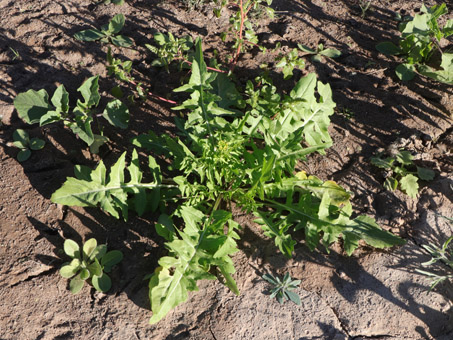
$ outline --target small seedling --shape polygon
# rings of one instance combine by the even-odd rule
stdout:
[[[323,44],[318,44],[317,48],[313,49],[307,46],[302,44],[298,44],[298,48],[303,52],[304,52],[309,55],[312,55],[311,59],[315,62],[322,62],[323,58],[323,56],[331,58],[336,58],[340,56],[341,56],[341,52],[338,50],[334,48],[329,48],[325,49]]]
[[[278,302],[282,304],[288,300],[290,300],[297,305],[301,304],[300,298],[293,290],[298,288],[298,287],[301,282],[300,280],[294,280],[290,277],[289,273],[286,273],[281,281],[279,277],[275,277],[270,274],[266,274],[262,276],[263,279],[273,285],[270,297],[272,298],[276,297]]]
[[[31,150],[39,150],[43,148],[45,144],[44,140],[38,138],[34,138],[30,139],[28,133],[21,129],[16,129],[13,134],[14,146],[20,149],[16,159],[20,162],[26,161],[31,155]]]
[[[282,68],[282,70],[284,76],[284,80],[289,79],[293,76],[293,72],[294,68],[303,69],[305,66],[305,62],[303,59],[299,58],[298,50],[294,48],[291,52],[284,56],[280,56],[279,61],[276,65],[277,68]]]
[[[123,14],[116,14],[108,24],[102,26],[101,30],[95,29],[91,29],[83,30],[74,34],[74,38],[78,40],[88,42],[95,41],[99,40],[104,43],[108,43],[110,42],[117,46],[122,47],[130,47],[133,43],[132,39],[123,35],[118,34],[124,26],[125,22],[125,18]]]
[[[453,34],[453,19],[448,20],[442,29],[437,21],[440,17],[448,12],[446,5],[442,4],[428,8],[423,4],[419,13],[413,18],[397,18],[398,21],[402,20],[399,26],[401,37],[398,46],[389,41],[380,43],[376,47],[378,51],[386,55],[395,55],[402,56],[406,61],[398,66],[395,71],[399,79],[404,81],[408,81],[413,79],[417,72],[425,76],[447,84],[453,84],[453,53],[443,53],[440,44],[441,39],[446,38]],[[431,61],[432,57],[437,50],[441,55],[441,62],[439,66],[434,68],[428,65]]]
[[[410,152],[401,150],[394,157],[382,158],[382,154],[376,156],[371,158],[371,163],[374,165],[387,171],[387,175],[383,186],[388,190],[393,191],[397,189],[398,187],[410,197],[415,198],[418,192],[419,185],[418,184],[418,179],[429,181],[433,179],[435,174],[432,170],[420,167],[414,165],[413,161],[413,157]],[[410,171],[409,168],[415,168],[417,171]]]
[[[422,266],[426,267],[436,263],[440,261],[449,267],[453,272],[453,249],[449,245],[453,239],[453,236],[450,236],[443,244],[441,248],[431,243],[428,245],[423,245],[423,248],[429,252],[432,257],[430,261],[422,263]],[[437,274],[430,272],[422,270],[416,269],[416,271],[429,277],[430,277],[431,283],[430,290],[434,289],[435,286],[444,281],[453,278],[453,274]],[[451,222],[453,222],[453,218],[443,217]]]
[[[68,256],[72,258],[72,261],[64,264],[60,271],[60,275],[65,278],[72,278],[69,285],[71,293],[76,294],[80,291],[87,280],[91,279],[91,283],[96,290],[100,292],[107,292],[111,287],[112,283],[110,278],[106,273],[110,272],[113,266],[117,264],[122,260],[123,256],[122,252],[115,250],[107,252],[107,246],[104,244],[97,246],[97,241],[93,238],[85,242],[81,250],[79,246],[75,241],[68,239],[64,242],[64,251]]]
[[[14,55],[13,59],[12,59],[13,61],[17,59],[20,59],[20,55],[19,52],[11,47],[8,48],[12,51],[12,52]]]
[[[366,16],[367,11],[369,10],[371,5],[371,1],[369,0],[360,0],[359,5],[359,6],[361,10],[361,17],[363,20]]]

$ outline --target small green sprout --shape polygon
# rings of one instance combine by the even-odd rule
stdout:
[[[123,14],[116,14],[108,24],[102,26],[101,30],[95,29],[91,29],[83,30],[74,34],[74,38],[78,40],[88,42],[95,41],[99,40],[104,43],[108,43],[110,42],[117,46],[122,47],[129,47],[133,44],[133,40],[131,38],[118,34],[124,26],[125,22],[125,18]]]
[[[282,68],[283,75],[285,80],[289,79],[293,76],[293,72],[294,68],[303,69],[305,66],[305,61],[301,58],[299,58],[298,51],[297,49],[294,49],[286,55],[284,56],[279,56],[278,60],[280,61],[276,64],[277,69],[278,68]]]
[[[453,236],[450,236],[443,244],[441,248],[431,243],[428,245],[423,245],[423,248],[429,252],[432,257],[430,261],[421,264],[425,267],[434,264],[439,261],[443,263],[449,267],[453,272],[453,248],[449,247],[449,245],[453,239]],[[453,278],[453,274],[437,274],[430,272],[422,270],[416,269],[417,272],[430,277],[431,283],[430,290],[433,290],[438,284],[442,282]],[[453,222],[453,218],[443,217],[451,222]]]
[[[371,0],[360,0],[359,2],[359,6],[361,10],[361,17],[363,20],[366,16],[367,11],[370,9],[371,4]]]
[[[107,246],[104,244],[97,246],[97,241],[93,238],[85,242],[81,250],[79,246],[75,241],[68,239],[64,242],[64,251],[68,256],[72,258],[72,261],[64,264],[60,271],[60,275],[65,278],[72,278],[70,282],[70,290],[73,294],[77,294],[82,288],[85,282],[91,278],[91,283],[96,290],[100,292],[105,292],[109,290],[112,284],[110,278],[106,273],[110,272],[113,266],[117,264],[122,260],[123,256],[122,252],[115,250],[107,252]]]
[[[321,43],[322,44],[318,44],[317,48],[313,49],[307,46],[302,44],[298,44],[298,48],[303,52],[304,52],[309,55],[312,55],[312,61],[317,62],[322,62],[323,58],[323,56],[331,58],[336,58],[340,56],[341,56],[341,52],[338,50],[334,48],[329,48],[325,49],[323,44]]]
[[[415,17],[403,18],[399,15],[396,19],[400,21],[399,28],[401,35],[398,45],[388,41],[379,43],[375,48],[380,52],[386,55],[393,55],[403,57],[405,61],[397,66],[395,72],[399,79],[403,81],[409,81],[413,79],[417,73],[443,83],[449,84],[453,84],[453,53],[444,53],[441,48],[441,40],[447,38],[453,34],[453,19],[448,19],[441,29],[438,19],[449,12],[445,4],[437,5],[428,8],[423,4],[419,12]],[[435,53],[440,53],[441,57],[441,63],[434,68],[428,65]]]
[[[371,163],[380,168],[387,170],[387,175],[383,186],[388,190],[393,191],[397,189],[398,187],[409,196],[413,198],[417,196],[419,186],[418,183],[418,179],[428,181],[433,180],[435,173],[430,169],[414,166],[412,154],[408,151],[400,150],[395,156],[384,158],[383,159],[381,154],[371,158]],[[415,171],[410,171],[409,168],[415,168]]]
[[[297,288],[301,282],[300,280],[292,280],[289,273],[286,273],[281,281],[279,277],[275,277],[270,274],[266,274],[262,276],[263,279],[273,285],[270,297],[272,298],[276,297],[278,302],[282,304],[289,299],[297,305],[301,304],[300,298],[297,294],[292,291]]]
[[[37,138],[29,138],[29,134],[24,130],[18,129],[13,132],[13,145],[20,149],[16,159],[20,162],[26,161],[31,155],[31,150],[39,150],[43,148],[45,144],[44,140]]]

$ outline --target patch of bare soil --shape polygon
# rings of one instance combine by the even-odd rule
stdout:
[[[64,84],[71,95],[88,76],[99,74],[101,91],[109,89],[112,82],[105,69],[107,47],[98,43],[83,43],[72,38],[75,32],[104,24],[118,12],[126,15],[126,24],[123,33],[135,39],[136,49],[114,48],[116,55],[131,60],[141,79],[158,95],[178,100],[171,90],[179,85],[181,74],[169,75],[166,71],[149,67],[151,60],[144,46],[156,31],[203,37],[206,51],[226,50],[218,35],[228,28],[228,12],[215,19],[211,5],[202,6],[200,10],[187,11],[180,1],[127,0],[124,6],[96,4],[87,0],[50,1],[0,0],[0,113],[3,117],[0,136],[0,339],[169,339],[453,339],[453,307],[448,284],[428,293],[427,279],[414,271],[430,258],[421,246],[430,242],[440,244],[452,234],[452,226],[437,215],[453,216],[453,141],[452,132],[453,88],[418,77],[411,83],[402,83],[394,75],[397,59],[381,56],[374,47],[379,41],[396,40],[398,33],[393,13],[409,14],[421,6],[422,1],[402,0],[375,0],[363,19],[357,0],[274,0],[273,6],[277,13],[275,20],[260,19],[257,29],[262,45],[271,48],[279,41],[284,52],[300,43],[313,47],[320,43],[341,50],[341,57],[314,64],[307,58],[307,67],[286,83],[275,70],[270,74],[282,88],[289,89],[302,74],[316,72],[321,81],[331,84],[337,109],[330,132],[334,141],[326,157],[314,156],[302,166],[306,171],[324,179],[333,179],[355,194],[353,205],[356,211],[375,217],[384,228],[404,237],[408,244],[397,249],[383,251],[362,247],[349,258],[342,255],[341,245],[336,245],[328,255],[322,249],[310,253],[302,241],[296,246],[296,256],[289,261],[276,251],[272,241],[266,239],[249,217],[237,212],[235,217],[244,226],[239,252],[234,259],[237,270],[236,278],[241,294],[238,298],[218,282],[201,282],[200,290],[156,325],[147,325],[150,314],[146,275],[152,272],[165,251],[154,229],[155,216],[132,218],[127,223],[113,218],[96,209],[67,208],[51,203],[50,196],[73,172],[74,164],[95,165],[99,158],[90,154],[84,144],[61,126],[39,127],[27,125],[19,119],[11,103],[16,95],[29,89],[53,91],[58,84]],[[100,294],[87,286],[75,297],[68,291],[68,282],[57,273],[64,259],[61,251],[65,237],[80,242],[91,237],[124,253],[124,260],[112,273],[113,289],[107,294]],[[383,174],[371,166],[370,158],[376,151],[402,147],[416,155],[418,164],[436,170],[435,180],[424,184],[417,199],[383,190]],[[131,107],[131,128],[122,134],[112,129],[105,132],[114,142],[102,148],[100,156],[108,163],[116,159],[120,146],[128,147],[131,136],[151,130],[160,133],[174,130],[172,107],[161,102],[149,100]],[[261,277],[265,272],[286,273],[303,281],[297,292],[301,297],[302,305],[280,304],[266,296],[267,287]],[[12,146],[12,132],[18,128],[26,129],[31,136],[45,139],[47,145],[22,164],[15,159],[18,150]],[[236,72],[241,80],[256,76],[261,62],[274,62],[275,55],[251,50],[240,59]],[[441,1],[425,1],[429,6]],[[453,2],[445,1],[452,11]]]

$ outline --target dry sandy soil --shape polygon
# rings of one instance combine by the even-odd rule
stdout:
[[[113,82],[105,70],[106,45],[76,41],[72,36],[80,30],[105,24],[116,13],[125,13],[126,23],[123,33],[136,41],[133,49],[113,48],[116,55],[133,61],[136,76],[160,96],[180,100],[171,90],[179,85],[180,74],[150,67],[151,57],[144,46],[156,31],[203,37],[206,51],[229,49],[220,41],[219,34],[228,28],[228,12],[216,19],[209,4],[191,12],[179,1],[127,0],[124,6],[96,5],[87,0],[0,0],[0,114],[2,118],[0,135],[0,340],[55,339],[210,339],[428,339],[453,340],[453,293],[448,283],[428,293],[429,282],[415,271],[429,256],[420,246],[429,242],[440,244],[452,234],[452,226],[437,215],[453,217],[453,139],[452,132],[453,88],[418,77],[410,83],[401,83],[393,73],[398,60],[380,55],[374,47],[380,41],[398,39],[394,13],[412,14],[423,2],[411,0],[373,0],[371,8],[362,19],[357,0],[273,0],[277,16],[274,20],[260,19],[256,29],[263,45],[272,48],[279,41],[284,52],[300,43],[314,47],[321,42],[342,52],[341,57],[314,64],[308,58],[305,71],[297,71],[293,79],[285,83],[276,71],[272,75],[283,89],[289,89],[302,74],[315,71],[320,79],[331,84],[337,106],[331,129],[334,144],[325,157],[313,157],[302,167],[323,179],[333,179],[355,194],[352,202],[356,211],[376,218],[382,227],[406,238],[406,245],[385,251],[362,247],[349,258],[344,256],[341,245],[335,245],[328,256],[322,248],[310,253],[302,240],[297,244],[295,257],[287,261],[249,218],[238,211],[235,217],[244,226],[239,251],[234,258],[237,269],[236,277],[241,294],[238,298],[218,282],[201,282],[200,290],[156,325],[149,326],[150,309],[145,276],[153,271],[165,250],[153,227],[155,216],[135,217],[125,223],[95,209],[67,208],[51,203],[50,196],[73,172],[74,164],[95,165],[100,157],[89,153],[83,142],[60,126],[32,127],[19,120],[12,103],[16,95],[29,89],[53,91],[58,84],[64,84],[72,95],[88,76],[99,74],[101,90],[107,92]],[[61,250],[65,237],[81,241],[91,237],[125,253],[124,261],[112,272],[113,288],[108,294],[101,294],[87,286],[75,297],[68,291],[68,282],[57,273],[64,260]],[[369,163],[375,151],[402,147],[416,155],[417,164],[434,169],[435,180],[424,184],[417,199],[383,189],[383,174]],[[132,117],[130,127],[124,134],[109,128],[105,131],[113,142],[101,148],[101,157],[110,164],[124,148],[130,148],[129,138],[149,130],[161,133],[174,130],[172,106],[149,99],[130,107]],[[282,275],[287,272],[302,282],[297,292],[303,301],[300,307],[289,303],[281,305],[267,296],[267,284],[260,278],[266,271]],[[13,130],[25,128],[31,136],[44,138],[47,145],[22,164],[16,160],[17,150],[11,145]],[[272,53],[265,56],[252,49],[240,59],[236,72],[242,80],[256,76],[260,62],[272,62]],[[429,0],[430,5],[441,2]],[[453,10],[453,2],[446,3]]]

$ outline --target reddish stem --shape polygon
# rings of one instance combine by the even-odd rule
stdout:
[[[178,103],[174,101],[167,99],[164,98],[156,95],[148,91],[148,95],[158,100],[162,101],[175,105],[179,104]],[[134,81],[130,80],[128,81],[135,86],[137,86],[137,85]]]

